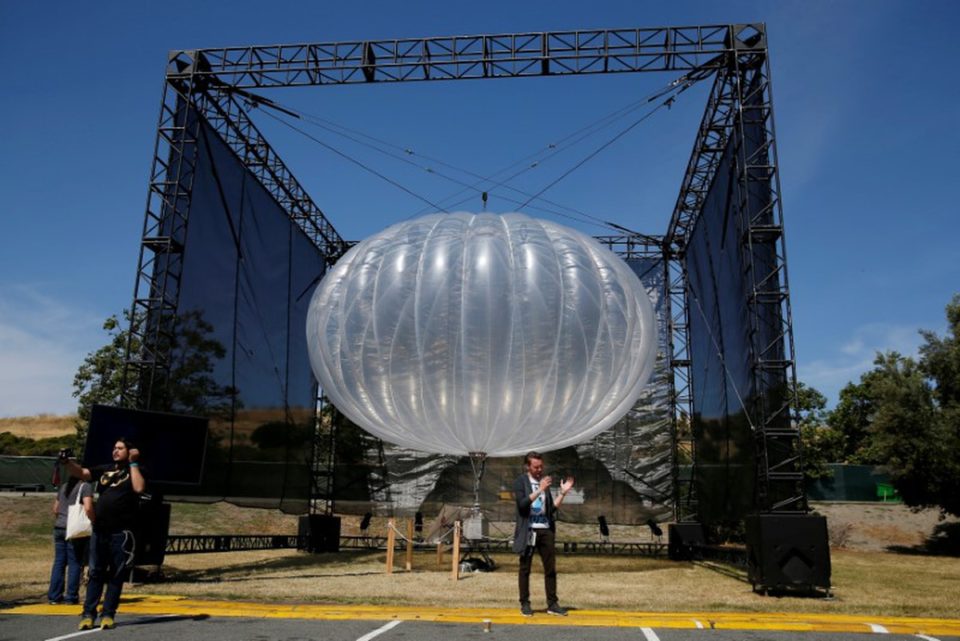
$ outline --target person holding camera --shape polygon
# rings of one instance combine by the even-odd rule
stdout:
[[[97,607],[103,595],[101,629],[115,628],[115,617],[123,586],[133,562],[136,548],[134,532],[140,496],[146,489],[146,481],[138,460],[141,453],[127,438],[120,438],[115,443],[112,453],[113,464],[96,467],[92,469],[82,467],[72,459],[65,460],[69,474],[87,481],[96,481],[99,496],[95,509],[94,527],[91,538],[89,559],[90,575],[78,630],[88,630],[93,628],[97,613]]]
[[[530,602],[529,582],[534,550],[538,553],[543,565],[548,614],[564,616],[568,613],[558,602],[555,546],[556,512],[575,483],[572,477],[562,480],[559,493],[554,498],[550,489],[554,480],[549,476],[544,476],[543,455],[532,450],[524,456],[524,472],[514,481],[513,490],[517,509],[513,549],[519,555],[519,593],[522,616],[533,616],[533,611]]]
[[[86,558],[89,540],[85,537],[66,540],[67,516],[69,506],[79,502],[90,520],[94,520],[93,493],[91,485],[71,475],[65,483],[59,483],[57,495],[53,505],[55,520],[53,529],[54,557],[47,597],[50,604],[58,604],[62,603],[79,604],[79,588],[83,568]],[[60,451],[60,460],[66,460],[71,454],[70,449]]]

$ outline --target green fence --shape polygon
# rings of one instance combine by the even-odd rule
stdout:
[[[13,456],[1,455],[0,460],[0,489],[5,490],[28,491],[55,491],[52,481],[53,471],[56,458],[40,456]]]
[[[838,501],[901,502],[888,474],[873,466],[857,465],[829,464],[829,467],[833,473],[832,478],[818,480],[806,487],[809,500]]]

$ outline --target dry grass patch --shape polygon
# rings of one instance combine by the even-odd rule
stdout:
[[[955,516],[944,519],[938,509],[913,510],[899,503],[855,503],[823,502],[812,504],[815,510],[827,517],[832,546],[857,551],[885,551],[890,545],[909,546],[921,545],[938,524],[956,522]]]
[[[28,545],[13,545],[6,542],[0,546],[0,603],[20,603],[45,602],[53,557],[52,533],[47,536],[48,546],[35,543]]]
[[[753,593],[742,568],[706,563],[684,563],[633,557],[559,556],[559,595],[564,604],[574,608],[637,611],[683,611],[798,612],[919,616],[955,618],[960,597],[960,558],[833,549],[832,558],[835,599],[829,600],[790,596],[764,597]],[[395,604],[513,608],[517,606],[516,558],[513,554],[493,555],[499,569],[493,572],[468,574],[459,581],[450,580],[450,554],[438,568],[434,550],[416,553],[411,574],[402,570],[403,554],[398,554],[395,574],[385,575],[385,552],[373,550],[314,555],[284,550],[227,553],[167,556],[161,582],[134,585],[124,593],[167,594],[245,601],[290,602],[329,604]],[[4,524],[4,537],[0,537],[0,602],[40,602],[44,599],[52,556],[50,537],[52,496],[0,495],[0,516]],[[174,503],[172,533],[288,533],[296,531],[296,517],[274,511],[239,508],[228,504],[197,505]],[[544,607],[539,561],[535,560],[531,587],[535,607]],[[866,523],[889,522],[895,511],[884,509]],[[561,524],[561,537],[568,540],[580,529]],[[356,527],[352,517],[344,518],[345,533]],[[843,515],[859,526],[849,510]]]
[[[960,591],[960,558],[910,557],[888,553],[839,552],[833,554],[835,598],[830,600],[790,596],[766,597],[753,593],[742,570],[708,563],[677,563],[665,560],[627,557],[596,557],[564,556],[559,557],[559,593],[564,604],[574,608],[643,611],[763,611],[955,617]],[[449,578],[449,565],[438,569],[434,553],[416,553],[413,573],[402,572],[399,564],[393,575],[385,575],[385,552],[346,552],[324,555],[306,555],[292,550],[168,557],[164,582],[140,587],[146,593],[188,595],[196,597],[334,604],[378,604],[495,607],[516,607],[516,561],[514,555],[493,555],[499,569],[493,572],[467,574],[459,582]],[[544,607],[542,585],[536,562],[531,586],[535,607]],[[912,579],[903,580],[903,566],[910,563]]]
[[[960,592],[960,559],[928,557],[907,557],[886,553],[834,552],[833,559],[835,599],[829,600],[788,596],[764,597],[753,593],[742,573],[727,567],[646,559],[602,557],[560,557],[559,592],[563,603],[573,608],[636,611],[679,611],[800,612],[955,618]],[[326,555],[310,555],[287,550],[172,556],[166,560],[163,582],[132,585],[125,594],[164,594],[244,601],[291,602],[326,604],[377,604],[516,608],[516,560],[510,555],[494,557],[500,566],[495,572],[468,574],[459,581],[450,580],[448,567],[437,568],[434,553],[416,554],[412,574],[398,568],[390,577],[384,573],[385,553],[346,552]],[[51,558],[50,546],[34,544],[26,547],[0,546],[0,602],[40,602],[44,597]],[[540,575],[535,571],[531,584],[535,608],[544,606]],[[902,570],[909,563],[911,571]]]
[[[170,534],[179,535],[222,534],[289,534],[297,532],[299,516],[286,514],[276,510],[244,508],[223,502],[210,504],[192,503],[171,503],[171,515]]]
[[[74,434],[75,430],[74,422],[76,418],[74,415],[60,416],[44,414],[26,417],[0,418],[0,432],[10,432],[15,436],[36,439],[48,438]]]

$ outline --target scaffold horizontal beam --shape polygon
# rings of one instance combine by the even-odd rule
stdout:
[[[752,46],[764,52],[766,41],[748,38],[764,31],[761,24],[582,30],[477,35],[213,48],[171,51],[168,78],[214,76],[236,88],[250,88],[338,84],[586,74],[621,72],[689,71],[723,64],[719,54],[749,51]]]

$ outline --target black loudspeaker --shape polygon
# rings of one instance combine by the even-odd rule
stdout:
[[[171,510],[171,505],[158,500],[144,500],[139,503],[138,512],[137,527],[135,531],[136,542],[134,566],[162,565],[165,557],[165,550],[169,529]]]
[[[424,528],[423,513],[418,510],[415,514],[414,523],[414,529],[415,533],[419,540],[422,536],[423,530]]]
[[[785,591],[790,590],[812,592],[820,588],[830,593],[831,565],[826,518],[819,515],[793,515],[755,514],[745,517],[748,570],[748,579],[755,590]]]
[[[652,536],[657,538],[658,540],[662,537],[663,533],[662,529],[659,525],[653,518],[646,520],[646,524],[649,528]]]
[[[340,517],[329,515],[306,515],[300,517],[298,532],[299,549],[314,553],[323,552],[339,552],[341,525]]]
[[[599,515],[598,518],[599,530],[602,537],[610,537],[610,531],[606,520],[605,515]]]
[[[671,560],[690,560],[701,557],[699,548],[705,545],[706,539],[703,524],[694,522],[669,523],[668,530],[668,555]]]

